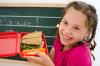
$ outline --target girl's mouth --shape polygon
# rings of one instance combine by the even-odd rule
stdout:
[[[72,38],[68,36],[63,34],[64,33],[61,33],[62,37],[66,40],[71,40]]]

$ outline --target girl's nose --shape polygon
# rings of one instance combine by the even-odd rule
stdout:
[[[68,27],[64,28],[65,35],[66,34],[71,35],[72,33],[72,29],[69,27]]]

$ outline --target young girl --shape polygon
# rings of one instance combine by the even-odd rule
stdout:
[[[92,51],[95,47],[95,42],[93,43],[94,38],[95,36],[97,24],[97,16],[96,11],[94,7],[90,5],[80,1],[76,1],[69,3],[66,8],[65,8],[63,13],[62,16],[61,21],[58,26],[56,38],[55,38],[53,46],[50,52],[49,56],[48,56],[45,54],[37,51],[37,55],[38,53],[39,57],[25,57],[29,59],[29,61],[37,63],[43,66],[92,66],[91,55],[91,49]],[[94,44],[91,44],[92,43]]]

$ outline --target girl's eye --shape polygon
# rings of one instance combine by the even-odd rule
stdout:
[[[73,27],[75,28],[74,29],[79,30],[81,29],[77,27]]]
[[[63,21],[65,25],[69,24],[65,21]]]

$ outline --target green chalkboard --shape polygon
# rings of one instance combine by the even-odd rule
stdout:
[[[58,17],[56,16],[61,16],[61,14],[62,8],[54,8],[40,7],[1,7],[0,10],[0,15],[19,15],[23,16],[21,15],[26,16],[26,15],[29,16],[34,16],[32,15],[37,16],[53,16]]]

